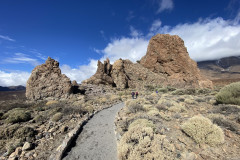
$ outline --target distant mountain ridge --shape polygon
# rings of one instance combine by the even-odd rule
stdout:
[[[5,87],[0,86],[0,91],[22,91],[26,90],[26,87],[25,87],[21,85],[17,86],[13,86]]]
[[[226,57],[216,60],[205,61],[197,62],[197,63],[202,75],[213,81],[214,84],[219,83],[224,85],[230,83],[235,82],[240,80],[240,56],[229,56],[231,57]]]

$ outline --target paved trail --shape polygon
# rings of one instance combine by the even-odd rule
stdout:
[[[77,139],[76,144],[76,146],[72,148],[70,152],[68,152],[66,157],[64,157],[64,160],[117,160],[117,146],[116,137],[114,131],[114,121],[116,114],[124,105],[124,103],[120,103],[120,104],[115,105],[112,107],[101,111],[95,115],[94,116],[83,128],[83,130]]]

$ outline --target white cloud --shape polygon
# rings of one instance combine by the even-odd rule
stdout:
[[[97,60],[93,60],[93,58],[88,65],[84,65],[80,66],[77,68],[71,68],[70,66],[66,65],[67,64],[61,66],[60,68],[61,68],[62,73],[69,77],[71,80],[75,80],[79,83],[81,83],[81,81],[88,79],[90,77],[96,72],[97,68]]]
[[[179,35],[184,41],[189,53],[190,57],[196,61],[211,60],[218,59],[223,57],[240,55],[240,50],[239,52],[240,44],[240,25],[235,23],[236,21],[225,20],[219,17],[214,19],[210,19],[200,20],[194,23],[189,24],[189,23],[184,24],[180,24],[172,28],[168,27],[167,31],[164,32],[174,35]],[[161,33],[162,29],[160,28],[159,32]]]
[[[14,42],[12,41],[16,41],[15,40],[7,36],[0,35],[0,38],[4,40],[10,41]]]
[[[137,30],[132,26],[130,26],[130,35],[133,37],[139,37],[143,35],[142,32],[141,32]]]
[[[113,40],[112,42],[108,44],[102,52],[104,53],[104,55],[102,59],[104,59],[108,57],[110,60],[110,61],[114,62],[116,60],[120,58],[124,59],[128,59],[134,62],[135,62],[140,59],[140,58],[146,54],[147,47],[148,43],[148,41],[143,38],[137,38],[135,37],[131,38],[127,38],[123,37],[123,38]]]
[[[12,63],[16,64],[23,63],[28,63],[34,66],[36,66],[40,64],[40,63],[37,59],[33,58],[31,58],[27,55],[23,53],[15,53],[13,57],[9,57],[5,59],[3,59],[3,62],[6,63]],[[39,56],[38,54],[37,56]]]
[[[165,10],[172,10],[174,6],[173,1],[174,0],[160,0],[158,1],[159,5],[159,8],[157,12],[158,13],[160,13],[164,11]]]
[[[16,71],[8,73],[9,72],[5,72],[1,70],[0,71],[0,86],[14,86],[21,85],[26,86],[26,83],[29,77],[30,77],[30,73],[26,72],[20,72]]]

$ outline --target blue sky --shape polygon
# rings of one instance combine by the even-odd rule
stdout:
[[[80,82],[94,74],[96,70],[97,59],[103,60],[108,56],[113,63],[118,58],[128,59],[135,61],[140,59],[146,52],[149,39],[155,34],[160,33],[177,34],[184,40],[191,58],[197,61],[216,59],[227,56],[240,55],[240,4],[239,0],[172,0],[94,0],[85,1],[81,0],[20,0],[2,0],[0,4],[0,86],[19,85],[25,85],[33,68],[37,65],[44,63],[47,57],[49,56],[59,61],[63,73],[72,79]]]

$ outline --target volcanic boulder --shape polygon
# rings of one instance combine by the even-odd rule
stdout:
[[[26,89],[26,97],[31,100],[39,100],[47,98],[53,98],[57,99],[61,98],[65,98],[70,94],[73,92],[72,85],[70,80],[66,75],[62,74],[61,75],[61,71],[59,67],[59,62],[55,61],[55,60],[48,57],[48,58],[45,63],[34,68],[30,77],[27,82]]]
[[[212,82],[202,77],[195,61],[190,58],[186,47],[184,46],[184,42],[179,36],[175,35],[172,36],[168,34],[158,34],[152,37],[149,43],[146,55],[140,60],[140,64],[147,68],[151,71],[159,74],[163,74],[167,76],[168,82],[171,86],[185,87],[189,86],[190,87],[212,87]]]

